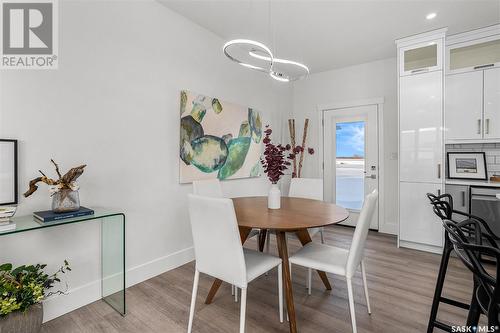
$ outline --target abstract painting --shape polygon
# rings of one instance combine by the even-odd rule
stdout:
[[[254,177],[260,176],[260,164],[262,131],[262,120],[259,112],[253,109],[188,91],[181,91],[180,98],[180,144],[179,148],[180,168],[180,183],[189,183],[195,180],[219,178],[219,180]]]

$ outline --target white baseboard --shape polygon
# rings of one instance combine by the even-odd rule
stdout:
[[[384,223],[379,223],[379,230],[377,230],[381,233],[396,235],[398,234],[398,226],[397,222],[386,222]]]
[[[126,286],[129,287],[163,273],[181,266],[194,260],[194,248],[190,247],[156,259],[150,261],[127,270]]]
[[[58,295],[50,298],[44,301],[44,323],[81,307],[101,299],[101,280],[96,280],[86,284],[69,290],[66,295]],[[190,247],[162,257],[161,257],[131,268],[127,269],[126,286],[128,287],[144,281],[190,262],[194,259],[194,248]]]
[[[399,247],[401,247],[413,249],[421,251],[429,252],[438,254],[442,254],[443,248],[441,247],[430,245],[423,244],[407,241],[399,240]]]

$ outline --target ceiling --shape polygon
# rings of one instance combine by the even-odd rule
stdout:
[[[394,39],[442,27],[449,27],[449,33],[452,34],[494,24],[500,23],[500,0],[479,0],[415,1],[403,0],[395,1],[377,0],[325,1],[260,1],[236,0],[230,1],[204,0],[157,0],[167,7],[227,40],[235,38],[248,38],[262,42],[269,46],[276,57],[290,59],[302,62],[308,65],[312,72],[316,72],[393,57],[396,55]],[[437,12],[437,17],[430,21],[425,18],[430,12]]]

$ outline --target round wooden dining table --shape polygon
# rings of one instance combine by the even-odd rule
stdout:
[[[278,252],[283,264],[283,283],[285,291],[287,309],[289,320],[290,332],[297,332],[297,327],[288,257],[288,250],[286,232],[294,232],[303,246],[312,241],[308,229],[339,223],[347,219],[349,214],[346,209],[336,205],[321,201],[308,199],[285,197],[281,198],[281,209],[268,209],[267,197],[242,197],[233,199],[242,244],[246,241],[252,229],[260,229],[259,240],[259,247],[262,252],[267,232],[271,231],[276,233]],[[210,305],[221,284],[221,280],[216,279],[213,284],[206,299],[205,303]],[[317,271],[327,291],[332,289],[325,272]]]

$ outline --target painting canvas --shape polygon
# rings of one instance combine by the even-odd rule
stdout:
[[[180,98],[180,145],[179,149],[180,183],[189,183],[195,180],[216,178],[220,180],[241,178],[256,177],[260,176],[260,162],[262,133],[262,121],[259,112],[253,109],[188,91],[181,91]]]

